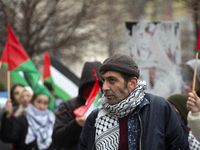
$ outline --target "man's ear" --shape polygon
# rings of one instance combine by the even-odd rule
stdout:
[[[138,81],[136,77],[132,77],[128,82],[128,87],[129,91],[133,91],[134,89],[137,85],[137,83]]]

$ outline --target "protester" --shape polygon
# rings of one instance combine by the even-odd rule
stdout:
[[[26,86],[22,88],[19,94],[19,98],[20,102],[19,106],[14,115],[16,117],[20,116],[24,111],[27,106],[29,105],[31,100],[34,93],[31,87]]]
[[[192,92],[193,81],[194,71],[196,60],[197,59],[192,59],[190,60],[185,63],[180,65],[181,67],[181,74],[184,82],[184,86],[183,87],[182,92],[184,95],[188,95],[189,92]],[[198,96],[200,96],[200,59],[198,59],[197,62],[197,70],[196,75],[195,90]]]
[[[21,90],[24,86],[25,85],[20,84],[16,84],[12,86],[14,87],[11,88],[10,94],[10,97],[12,101],[13,107],[13,112],[15,112],[17,110],[20,103],[19,96],[19,94]]]
[[[52,144],[52,140],[51,136],[53,131],[53,127],[55,120],[55,116],[51,111],[47,109],[49,104],[50,98],[45,95],[39,94],[41,95],[34,95],[32,99],[30,104],[25,108],[25,116],[20,116],[16,118],[12,116],[12,105],[11,100],[8,100],[5,106],[6,113],[4,115],[2,121],[2,126],[0,132],[0,137],[3,142],[9,142],[14,143],[14,149],[17,150],[29,150],[33,149],[46,150],[56,150],[54,146]]]
[[[102,108],[94,110],[88,117],[83,128],[78,145],[78,149],[82,150],[86,149],[91,150],[91,149],[104,150],[108,149],[125,150],[129,149],[154,150],[175,149],[188,150],[189,148],[187,132],[182,122],[177,120],[180,118],[170,103],[165,99],[161,97],[146,93],[145,94],[146,85],[146,81],[139,81],[139,70],[137,65],[133,59],[130,56],[122,54],[117,54],[105,60],[99,69],[103,81],[103,85],[102,89],[104,93],[103,97],[99,100],[102,104]]]
[[[73,113],[73,111],[86,103],[87,98],[88,98],[93,86],[95,83],[95,79],[93,73],[93,69],[95,69],[98,77],[100,80],[100,76],[98,73],[98,69],[101,63],[96,61],[97,62],[85,62],[82,72],[81,79],[80,78],[79,92],[78,96],[67,101],[61,104],[58,112],[56,116],[56,121],[54,127],[53,136],[52,134],[53,141],[56,145],[61,146],[68,150],[73,150],[77,149],[78,140],[80,135],[85,121],[85,117],[77,118]],[[102,85],[102,83],[99,84]],[[67,89],[67,84],[66,87]]]
[[[189,111],[187,109],[186,104],[188,97],[188,96],[181,94],[176,94],[169,96],[167,99],[172,105],[179,115],[182,121],[187,129],[188,133],[188,137],[189,147],[191,150],[198,150],[200,148],[200,144],[198,140],[195,138],[187,124],[188,124],[187,120],[187,116]]]
[[[191,91],[189,94],[188,100],[186,105],[188,110],[189,110],[189,112],[187,118],[188,122],[192,132],[198,141],[200,141],[200,99],[197,95],[196,92],[192,93]]]
[[[49,82],[44,82],[44,84],[50,92],[53,97],[54,97],[55,101],[55,106],[54,113],[57,113],[59,108],[60,104],[64,102],[62,99],[58,98],[57,97],[55,94],[54,90],[53,89],[52,84],[48,83]]]
[[[14,112],[18,109],[19,103],[19,96],[20,90],[25,86],[21,84],[14,84],[11,88],[10,95],[11,101],[12,99],[13,107],[13,112]],[[0,141],[0,147],[1,149],[5,149],[6,150],[6,149],[10,150],[12,146],[12,145],[8,143],[4,143]],[[4,108],[0,110],[0,120],[2,120],[2,116],[5,112],[5,109]]]

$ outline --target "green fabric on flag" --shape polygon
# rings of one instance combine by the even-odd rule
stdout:
[[[21,71],[17,72],[19,71],[11,71],[11,76],[14,84],[21,84],[25,86],[29,86],[29,85],[23,75],[23,72]]]
[[[64,100],[70,100],[68,99],[73,98],[69,95],[54,83],[52,77],[49,77],[45,79],[44,82],[46,82],[50,83],[53,87],[54,92],[56,96]]]
[[[3,63],[2,66],[6,68],[7,70],[8,68],[8,64],[7,63]]]
[[[101,104],[98,100],[102,97],[102,93],[100,89],[94,101],[93,102],[94,107],[98,108]]]
[[[33,89],[34,90],[37,85],[39,80],[40,80],[40,76],[37,70],[34,65],[30,59],[27,60],[27,61],[23,63],[14,70],[12,71],[22,71],[26,73],[27,74],[28,82]]]
[[[73,98],[64,91],[60,88],[54,84],[53,85],[53,90],[54,88],[55,95],[64,100],[70,100],[68,99]]]
[[[16,72],[23,71],[27,75],[26,77],[27,79],[21,77],[21,79],[23,80],[19,81],[19,76],[17,77],[18,81],[13,81],[16,82],[23,84],[25,79],[26,82],[27,80],[27,84],[32,87],[33,91],[34,89],[35,94],[43,94],[49,97],[50,99],[49,105],[48,108],[53,111],[55,107],[55,101],[53,97],[49,91],[46,87],[40,80],[40,76],[37,70],[34,65],[30,59],[27,60],[27,61],[23,63],[12,71],[11,70],[11,74],[12,72]],[[13,80],[15,80],[14,77]]]
[[[49,77],[45,79],[44,82],[49,82],[47,83],[53,84],[53,80],[52,77]]]

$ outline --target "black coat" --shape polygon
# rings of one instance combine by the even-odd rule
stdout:
[[[78,142],[82,129],[82,127],[77,124],[75,120],[75,116],[73,113],[74,110],[79,107],[83,105],[79,100],[78,102],[76,97],[65,102],[60,105],[59,112],[61,112],[56,115],[56,121],[54,125],[54,129],[52,137],[54,143],[59,146],[66,148],[68,149],[66,150],[75,150],[77,147]]]
[[[36,140],[31,143],[28,144],[28,146],[25,142],[25,139],[27,134],[28,128],[28,124],[27,120],[25,116],[21,116],[17,118],[12,117],[8,118],[5,117],[5,115],[4,113],[2,120],[2,124],[0,132],[0,139],[4,142],[9,143],[13,143],[14,145],[14,150],[39,150],[37,145]],[[56,150],[58,149],[54,146],[52,145],[46,150]]]
[[[141,109],[138,115],[140,122],[141,134],[140,138],[141,146],[140,144],[141,150],[180,150],[189,150],[188,137],[186,129],[180,118],[177,113],[172,106],[168,101],[161,97],[145,93],[145,97],[149,102],[150,103],[141,108]],[[95,150],[95,130],[96,132],[95,123],[98,112],[98,108],[89,115],[84,125],[83,130],[81,134],[78,146],[78,150]]]

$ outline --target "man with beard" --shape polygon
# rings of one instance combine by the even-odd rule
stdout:
[[[106,59],[100,67],[99,70],[103,83],[102,89],[104,93],[103,97],[99,100],[103,107],[95,110],[89,115],[85,123],[79,140],[78,149],[81,150],[90,149],[103,150],[142,150],[156,150],[173,149],[188,150],[189,148],[187,135],[187,131],[175,110],[167,100],[161,97],[146,93],[145,94],[146,85],[146,81],[139,81],[139,70],[137,65],[133,59],[130,56],[121,54],[117,54],[107,59]]]

